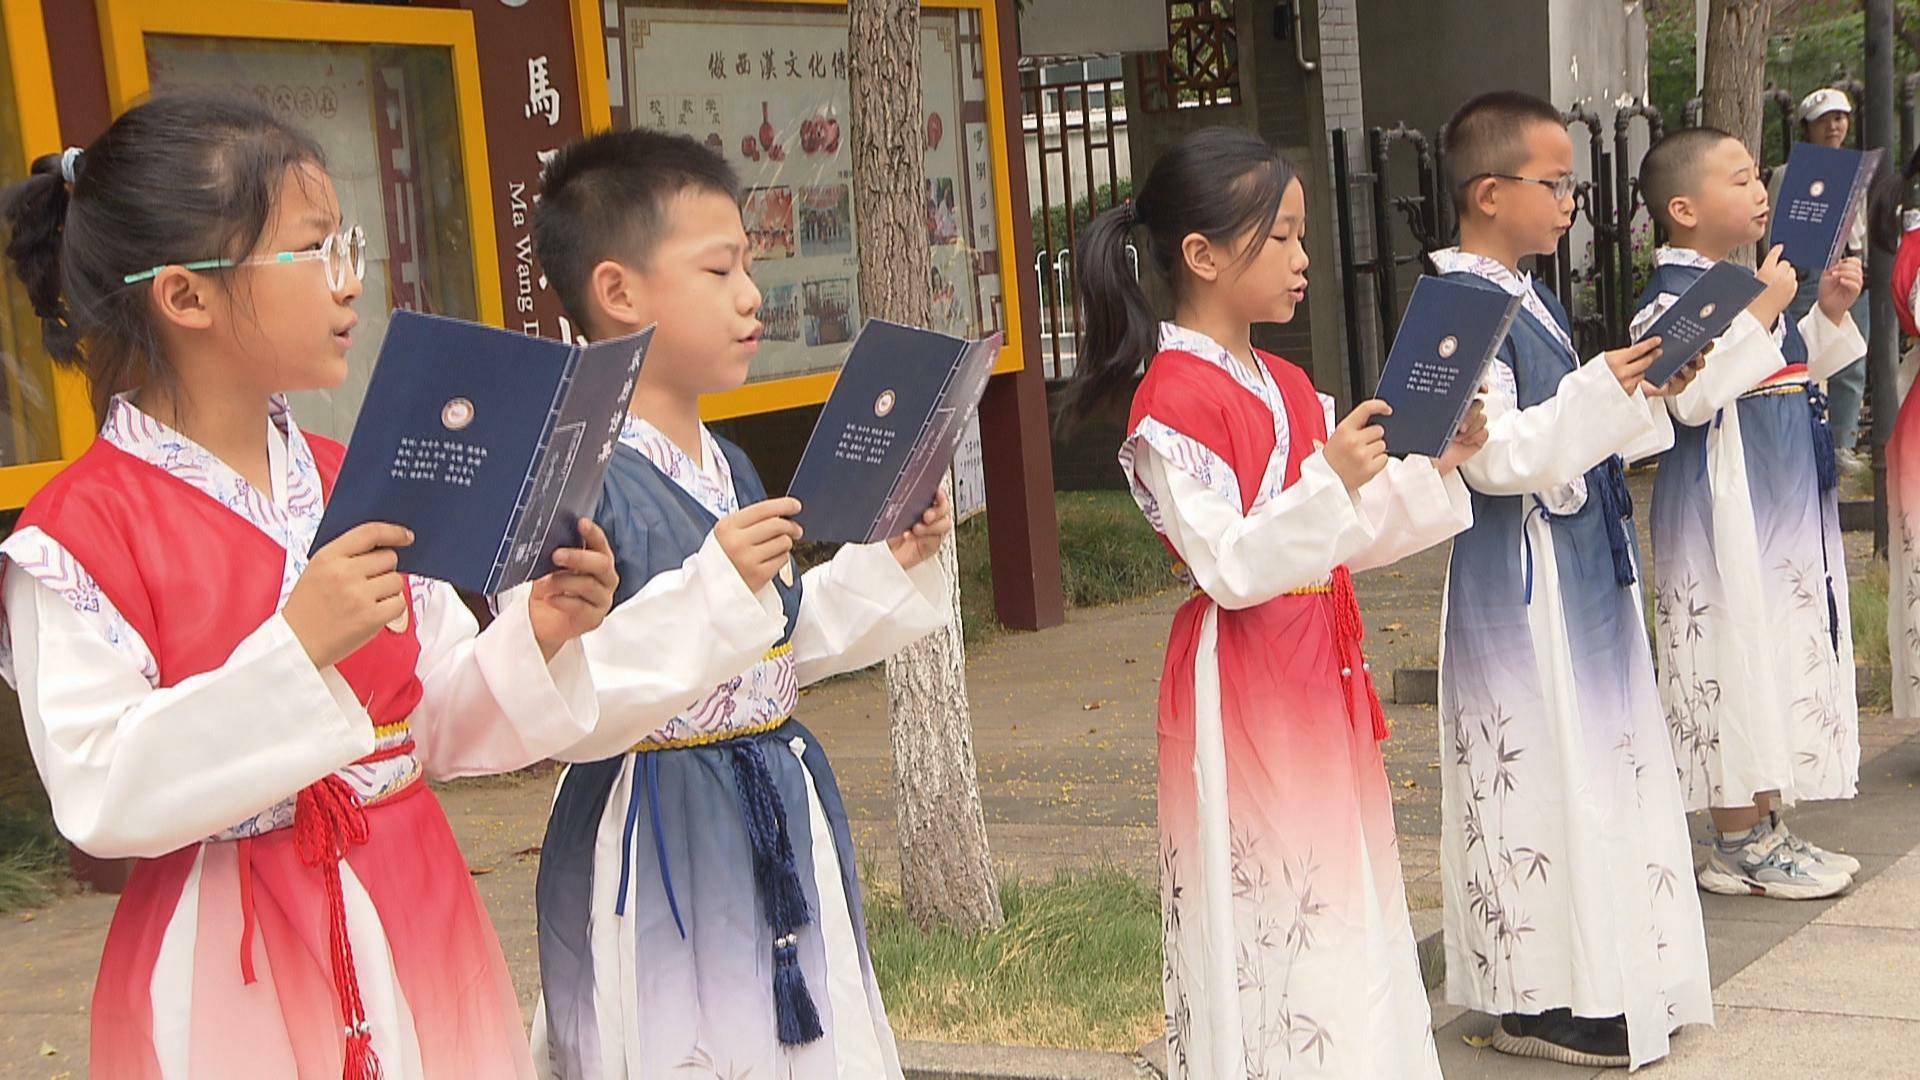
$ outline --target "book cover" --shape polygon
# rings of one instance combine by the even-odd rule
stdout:
[[[1883,152],[1880,148],[1865,152],[1796,142],[1791,151],[1780,187],[1779,204],[1772,209],[1770,244],[1784,245],[1783,258],[1801,272],[1818,274],[1843,258],[1855,216],[1864,210],[1866,193]]]
[[[1001,345],[1001,334],[977,342],[879,320],[869,320],[858,334],[799,463],[788,492],[804,506],[797,520],[812,541],[868,543],[906,531],[934,500],[939,481],[954,457],[967,420],[979,404]]]
[[[1415,454],[1437,457],[1446,449],[1480,389],[1492,359],[1506,337],[1523,302],[1520,297],[1456,281],[1428,276],[1418,279],[1393,342],[1374,396],[1394,408],[1392,415],[1373,421],[1385,429],[1388,452],[1397,457]]]
[[[382,520],[412,529],[415,543],[399,551],[399,570],[492,595],[551,572],[553,551],[578,542],[576,519],[591,514],[652,331],[581,347],[451,318],[397,310],[384,339],[361,413],[314,545],[314,551],[361,523]]]
[[[1730,261],[1721,261],[1702,273],[1680,298],[1656,319],[1636,340],[1658,335],[1662,340],[1661,356],[1645,373],[1645,381],[1652,386],[1662,385],[1711,342],[1724,333],[1741,312],[1764,291],[1765,285],[1751,270]]]

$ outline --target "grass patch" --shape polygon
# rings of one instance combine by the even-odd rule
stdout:
[[[0,803],[0,914],[43,905],[56,895],[67,878],[67,864],[65,848],[47,815],[31,813]]]
[[[1861,688],[1858,705],[1864,710],[1886,710],[1892,707],[1890,679],[1890,645],[1888,637],[1888,602],[1889,574],[1888,563],[1875,557],[1868,560],[1852,575],[1849,588],[1850,613],[1856,664],[1874,671],[1876,676]]]
[[[1172,559],[1127,492],[1122,491],[1058,492],[1055,497],[1060,536],[1063,590],[1068,608],[1100,606],[1145,597],[1173,586]],[[986,515],[979,515],[959,526],[957,536],[963,621],[968,645],[990,639],[1003,632],[994,610]]]
[[[902,1037],[955,1042],[980,1042],[1131,1052],[1158,1036],[1163,1026],[1160,913],[1157,886],[1117,870],[1060,875],[1048,883],[1002,882],[1000,892],[1006,923],[1000,929],[975,935],[940,929],[923,934],[908,920],[896,891],[873,890],[867,906],[868,935],[875,971],[894,1028]]]

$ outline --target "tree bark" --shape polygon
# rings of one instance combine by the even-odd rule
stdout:
[[[1757,163],[1763,153],[1763,126],[1766,100],[1764,95],[1766,52],[1772,4],[1771,0],[1710,0],[1705,56],[1702,123],[1727,131],[1745,144]],[[1753,265],[1753,251],[1743,248],[1734,257],[1748,265]]]
[[[973,931],[1003,922],[979,796],[968,706],[954,543],[950,538],[937,555],[954,609],[950,624],[886,662],[903,898],[910,917],[924,929],[938,922]],[[917,0],[849,0],[850,127],[860,302],[866,316],[925,327],[931,320],[931,263],[925,213],[924,131],[920,63],[920,14]]]

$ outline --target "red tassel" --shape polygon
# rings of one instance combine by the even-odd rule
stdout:
[[[243,837],[236,844],[241,912],[243,921],[241,948],[241,969],[244,985],[251,985],[257,980],[252,957],[252,945],[256,923],[251,866],[252,837]]]
[[[1356,681],[1367,702],[1373,738],[1377,741],[1384,741],[1389,734],[1384,711],[1373,683],[1363,650],[1364,626],[1353,587],[1351,574],[1347,567],[1341,566],[1332,571],[1331,582],[1334,630],[1339,659],[1342,665],[1342,680],[1348,692],[1349,719],[1358,720],[1352,714]]]
[[[293,829],[296,849],[304,864],[321,872],[327,895],[332,975],[345,1029],[344,1080],[375,1080],[380,1074],[380,1066],[371,1044],[371,1028],[367,1022],[346,925],[340,863],[351,846],[365,843],[370,832],[358,795],[338,775],[330,775],[298,792]]]

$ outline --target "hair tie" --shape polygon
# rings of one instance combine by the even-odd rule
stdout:
[[[1122,222],[1129,227],[1138,223],[1138,214],[1134,201],[1130,198],[1121,203],[1119,209]]]
[[[78,147],[68,147],[63,152],[60,159],[60,172],[63,179],[68,185],[73,185],[76,181],[76,174],[84,151]]]

